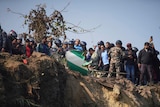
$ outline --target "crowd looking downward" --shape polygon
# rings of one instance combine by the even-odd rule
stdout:
[[[159,52],[155,49],[153,42],[153,37],[151,37],[149,42],[145,42],[144,44],[144,48],[139,51],[136,47],[132,47],[132,43],[127,43],[126,45],[126,49],[125,46],[124,48],[121,40],[116,40],[115,44],[108,41],[105,44],[104,41],[99,41],[95,46],[88,49],[86,48],[87,44],[85,41],[81,41],[80,39],[65,41],[62,42],[59,38],[54,40],[55,41],[47,40],[47,36],[43,36],[41,43],[36,43],[33,38],[29,38],[24,41],[24,43],[22,42],[23,38],[19,36],[16,32],[17,31],[12,30],[7,34],[1,27],[0,29],[0,52],[7,52],[11,54],[12,55],[22,55],[28,58],[31,56],[34,51],[37,51],[45,54],[49,56],[51,56],[55,54],[55,53],[59,54],[62,58],[65,58],[65,53],[68,51],[73,50],[82,51],[86,61],[91,62],[88,66],[88,68],[92,68],[100,71],[104,71],[106,72],[104,76],[104,77],[109,78],[114,77],[119,78],[119,77],[122,73],[126,74],[125,77],[129,80],[133,82],[135,84],[143,85],[156,83],[160,81],[160,62],[158,58],[158,56]],[[54,42],[54,47],[53,45]]]

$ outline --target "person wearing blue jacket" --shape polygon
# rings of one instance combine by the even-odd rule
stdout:
[[[45,35],[42,39],[42,41],[38,46],[38,52],[45,53],[46,55],[50,55],[50,53],[48,52],[50,52],[49,49],[48,45],[47,44],[47,37]]]

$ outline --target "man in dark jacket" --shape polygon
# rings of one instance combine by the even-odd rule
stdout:
[[[13,44],[16,42],[17,34],[14,30],[11,30],[7,36],[6,39],[6,43],[5,52],[9,52],[12,56],[13,52]]]
[[[149,82],[151,85],[152,81],[152,71],[153,59],[154,55],[155,51],[154,53],[155,50],[149,47],[151,46],[148,45],[151,45],[147,42],[144,43],[144,48],[141,50],[140,51],[138,55],[138,66],[140,70],[141,74],[140,75],[140,81],[139,85],[142,85],[144,81],[143,79],[145,74],[146,74],[147,71],[149,78]]]
[[[4,52],[5,51],[6,45],[7,34],[4,30],[3,32],[3,28],[2,30],[0,25],[0,52]]]
[[[38,47],[38,52],[45,53],[47,55],[49,55],[49,49],[47,43],[47,36],[44,36],[42,39],[42,40]]]
[[[135,63],[137,63],[137,57],[136,52],[132,49],[132,45],[133,44],[129,43],[127,44],[127,48],[125,52],[125,58],[124,56],[125,64],[125,70],[127,74],[127,76],[126,74],[127,79],[131,80],[134,84],[135,82]]]

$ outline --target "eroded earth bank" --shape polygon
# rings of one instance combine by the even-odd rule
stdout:
[[[28,59],[26,64],[24,64],[22,57],[18,55],[12,56],[6,53],[0,53],[0,107],[160,107],[160,85],[156,84],[152,86],[137,86],[133,85],[130,81],[124,78],[117,79],[113,78],[105,79],[107,78],[95,78],[87,76],[83,76],[76,72],[71,71],[67,69],[53,58],[51,58],[40,53],[35,53]]]

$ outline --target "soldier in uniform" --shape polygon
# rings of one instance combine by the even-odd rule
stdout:
[[[111,48],[108,53],[110,60],[110,66],[108,76],[107,75],[108,78],[111,77],[112,72],[115,71],[116,71],[116,76],[118,79],[119,75],[119,74],[121,70],[121,62],[122,58],[124,55],[124,53],[121,48],[121,43],[118,39],[116,42],[116,46]]]

